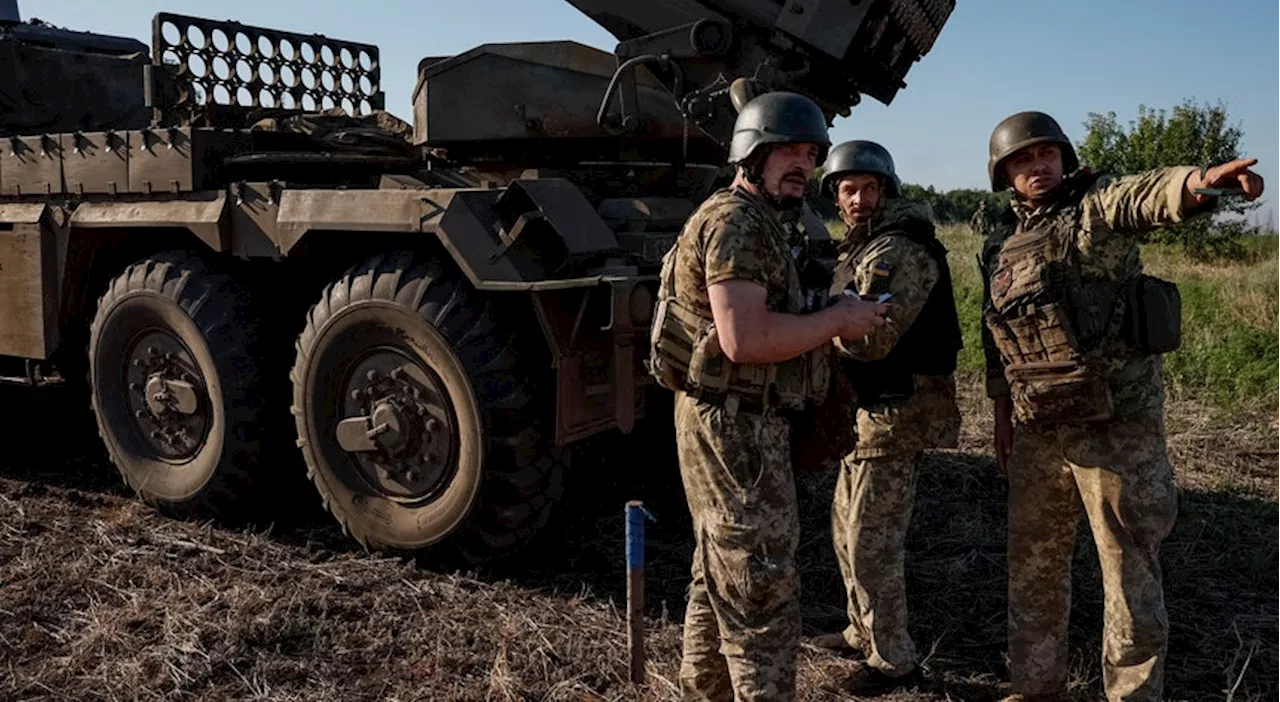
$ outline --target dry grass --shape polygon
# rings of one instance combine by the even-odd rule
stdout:
[[[67,444],[41,462],[6,459],[0,499],[0,700],[676,700],[682,607],[692,543],[670,445],[660,432],[605,446],[577,463],[565,505],[538,545],[501,567],[452,574],[359,552],[325,519],[300,518],[273,528],[237,529],[163,519],[125,495],[91,444]],[[1275,427],[1213,425],[1192,405],[1170,407],[1171,447],[1183,491],[1179,522],[1164,551],[1171,633],[1168,696],[1174,700],[1273,700],[1277,693],[1277,486]],[[961,449],[931,456],[922,472],[906,562],[913,634],[926,661],[928,680],[919,690],[878,698],[895,702],[996,699],[1004,693],[1005,487],[986,451],[990,406],[966,385]],[[832,475],[806,477],[801,484],[804,530],[800,554],[806,634],[829,630],[843,618],[841,588],[827,530]],[[642,499],[659,520],[649,525],[646,573],[649,665],[644,685],[627,683],[622,505],[629,498]],[[1084,528],[1075,562],[1075,607],[1072,620],[1072,685],[1078,699],[1094,699],[1098,690],[1102,600],[1096,559]],[[841,690],[852,663],[806,647],[801,653],[799,683],[803,701],[857,700]],[[38,428],[18,425],[16,436],[38,440]]]

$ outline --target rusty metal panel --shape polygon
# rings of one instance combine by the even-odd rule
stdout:
[[[128,132],[107,131],[69,134],[62,136],[67,148],[63,155],[63,168],[68,192],[75,195],[94,194],[117,194],[127,192],[129,188],[128,162],[129,152]]]
[[[535,313],[553,354],[553,364],[556,370],[556,394],[555,441],[559,445],[573,442],[615,426],[617,384],[615,378],[612,335],[602,330],[602,324],[609,316],[610,294],[608,288],[596,287],[587,289],[543,291],[533,293]]]
[[[188,229],[215,251],[228,251],[227,195],[225,191],[205,191],[187,194],[183,199],[131,202],[90,202],[79,204],[70,219],[72,228],[155,227],[176,227]]]
[[[63,193],[63,148],[61,135],[48,135],[17,137],[9,137],[8,142],[0,153],[0,179],[4,184],[4,195],[43,195]]]
[[[5,291],[0,297],[0,354],[37,359],[47,359],[58,345],[57,294],[58,261],[56,236],[48,207],[43,204],[0,204],[0,290]]]
[[[431,228],[433,219],[445,210],[436,200],[443,199],[447,203],[449,193],[428,192],[409,190],[356,190],[300,189],[282,191],[276,230],[276,244],[285,254],[294,247],[308,231],[319,230],[362,232],[413,232]]]
[[[209,189],[220,185],[220,165],[222,158],[251,148],[249,134],[220,130],[183,128],[145,129],[128,132],[128,141],[131,147],[128,165],[130,192],[145,194],[174,193]]]

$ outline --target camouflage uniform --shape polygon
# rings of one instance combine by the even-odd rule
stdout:
[[[1141,355],[1112,326],[1099,343],[1115,410],[1109,421],[1043,424],[1017,423],[1009,465],[1009,659],[1014,693],[1032,694],[1059,693],[1065,689],[1067,670],[1067,630],[1070,601],[1070,568],[1079,516],[1087,515],[1101,562],[1105,595],[1103,674],[1108,701],[1160,700],[1162,692],[1168,628],[1158,550],[1174,525],[1178,498],[1166,449],[1163,414],[1164,392],[1160,355]],[[988,287],[986,306],[991,308],[991,270],[1003,242],[1017,230],[1026,230],[1049,218],[1080,217],[1072,238],[1078,269],[1086,281],[1122,281],[1140,273],[1139,234],[1211,210],[1212,202],[1192,213],[1182,208],[1183,184],[1194,167],[1164,168],[1117,179],[1104,177],[1088,187],[1077,209],[1055,202],[1033,211],[1016,199],[990,232],[980,260]],[[984,329],[988,396],[1010,395],[1003,361],[988,327]]]
[[[684,628],[681,686],[685,700],[774,700],[794,698],[795,660],[800,633],[799,578],[794,556],[798,544],[799,520],[789,449],[790,427],[786,416],[771,408],[758,412],[724,403],[711,403],[680,391],[675,401],[675,422],[682,479],[695,530],[695,548]],[[745,279],[766,287],[769,310],[796,313],[802,310],[800,288],[786,236],[767,204],[744,190],[725,189],[714,193],[687,221],[675,254],[675,296],[708,318],[712,317],[707,287],[723,280]]]
[[[857,448],[842,461],[832,507],[832,538],[846,590],[849,624],[843,633],[847,642],[867,655],[868,664],[891,676],[900,676],[916,668],[916,649],[908,633],[904,571],[904,539],[913,508],[918,462],[923,449],[956,447],[959,423],[954,374],[942,376],[915,375],[913,394],[857,409]],[[885,325],[858,342],[836,341],[842,355],[860,362],[885,358],[920,314],[940,278],[940,268],[923,245],[902,234],[885,233],[909,217],[927,221],[927,213],[914,202],[892,199],[872,221],[853,226],[846,237],[835,277],[837,288],[851,286],[866,297],[889,291],[893,296]]]

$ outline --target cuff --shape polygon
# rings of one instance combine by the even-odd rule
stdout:
[[[1178,223],[1204,215],[1212,213],[1217,210],[1220,200],[1217,196],[1206,197],[1202,204],[1189,208],[1183,208],[1184,195],[1189,177],[1201,170],[1198,166],[1169,167],[1170,179],[1164,194],[1173,223]]]

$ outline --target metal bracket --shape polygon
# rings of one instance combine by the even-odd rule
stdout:
[[[546,216],[542,209],[523,213],[519,216],[509,231],[499,223],[498,237],[503,242],[489,258],[489,262],[492,263],[503,257],[523,233],[527,227],[534,223],[547,220]]]

